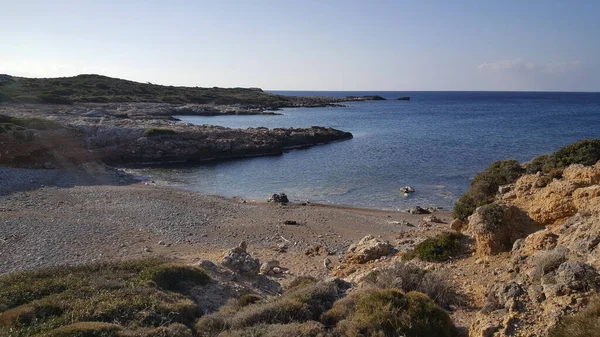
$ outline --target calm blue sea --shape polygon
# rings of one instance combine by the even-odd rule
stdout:
[[[236,128],[264,126],[269,127],[308,127],[314,125],[330,127],[352,132],[355,139],[286,153],[282,156],[257,158],[223,162],[183,168],[159,168],[143,170],[145,174],[169,181],[176,185],[203,193],[259,200],[266,200],[271,193],[284,192],[294,201],[310,201],[373,208],[401,210],[414,205],[451,207],[458,197],[468,188],[470,178],[496,160],[514,158],[520,161],[527,161],[540,154],[554,151],[564,145],[587,138],[600,138],[600,93],[476,92],[302,92],[280,91],[275,93],[287,95],[345,96],[352,95],[380,95],[390,100],[348,103],[346,108],[307,108],[285,109],[282,116],[179,117],[185,121],[198,124],[210,124]],[[406,185],[414,186],[416,192],[408,197],[403,197],[398,188]],[[395,101],[400,96],[411,96],[411,101]]]

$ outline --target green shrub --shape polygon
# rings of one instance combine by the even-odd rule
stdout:
[[[140,274],[140,278],[153,281],[159,288],[174,291],[185,291],[189,286],[204,285],[210,282],[210,279],[203,270],[192,266],[173,264],[161,264],[163,265],[154,266],[144,269]]]
[[[62,128],[61,125],[53,121],[41,118],[32,118],[16,117],[12,117],[4,115],[0,115],[0,124],[11,124],[18,127],[25,129],[48,130],[57,129]]]
[[[317,279],[311,276],[297,276],[288,286],[288,290],[292,290],[297,289],[316,284],[318,282]]]
[[[415,265],[408,264],[403,262],[397,262],[392,267],[371,272],[366,278],[366,282],[382,289],[397,288],[406,293],[413,291],[424,293],[436,302],[440,306],[447,308],[453,305],[460,304],[460,296],[455,286],[452,284],[451,279],[445,272],[439,271],[431,271],[423,269]]]
[[[334,302],[339,298],[340,294],[335,283],[318,283],[289,291],[280,297],[276,297],[249,305],[232,308],[226,305],[217,312],[209,315],[203,316],[196,325],[196,331],[202,336],[215,336],[228,329],[232,329],[247,332],[254,327],[262,325],[271,325],[297,323],[301,323],[318,320],[323,313],[332,307]]]
[[[143,134],[144,137],[152,137],[166,135],[173,135],[178,133],[174,130],[170,129],[158,128],[150,128],[146,130],[145,130]]]
[[[572,164],[593,165],[600,160],[600,139],[592,139],[590,140],[584,140],[566,146],[560,149],[553,154],[556,160],[558,166],[555,168],[564,168]]]
[[[548,173],[554,169],[563,169],[572,164],[593,165],[600,160],[600,139],[591,139],[577,142],[563,147],[549,155],[540,155],[527,164],[527,173],[534,173],[539,172]]]
[[[336,302],[333,307],[322,316],[322,322],[327,326],[334,327],[333,331],[337,335],[352,337],[365,336],[404,336],[408,337],[427,336],[457,336],[457,331],[448,314],[424,294],[416,292],[410,292],[406,294],[394,289],[386,289],[384,290],[370,290],[352,293],[346,297]]]
[[[549,331],[548,336],[551,337],[580,337],[597,336],[600,329],[600,298],[596,297],[590,300],[589,306],[579,313],[568,316],[564,318],[553,328]]]
[[[468,221],[468,217],[474,212],[477,207],[477,203],[473,197],[471,196],[469,192],[464,193],[456,203],[453,212],[453,217],[462,221]]]
[[[453,215],[464,222],[472,214],[476,207],[484,205],[492,202],[498,190],[499,186],[515,182],[525,171],[515,159],[498,161],[493,163],[484,171],[476,175],[470,184],[470,188],[459,200],[456,204]]]
[[[253,294],[244,294],[246,295],[241,296],[239,300],[238,299],[238,304],[240,307],[244,307],[250,305],[250,304],[254,304],[263,300],[261,296]]]
[[[447,260],[451,255],[458,252],[460,247],[460,242],[463,237],[462,234],[455,232],[444,232],[433,238],[428,238],[416,245],[413,251],[406,254],[405,260],[413,257],[417,257],[423,261],[440,262]]]

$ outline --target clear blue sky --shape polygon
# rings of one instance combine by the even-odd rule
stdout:
[[[2,15],[0,22],[0,73],[32,77],[54,77],[93,73],[145,82],[186,86],[259,87],[266,89],[345,90],[537,90],[600,91],[600,0],[580,1],[494,1],[488,0],[422,1],[328,1],[324,0],[234,1],[88,1],[84,0],[56,1],[0,0]]]

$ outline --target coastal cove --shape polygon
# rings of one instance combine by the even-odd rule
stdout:
[[[354,139],[303,150],[291,151],[282,156],[254,158],[190,166],[147,168],[135,171],[175,186],[203,193],[255,200],[265,200],[272,193],[285,192],[292,201],[310,201],[359,207],[402,210],[415,205],[451,208],[456,199],[468,188],[470,179],[493,161],[508,158],[526,161],[541,153],[549,153],[565,145],[582,139],[600,137],[597,122],[600,118],[600,93],[474,92],[305,92],[277,91],[279,95],[344,97],[349,96],[379,95],[388,99],[383,101],[347,102],[344,107],[287,108],[277,111],[283,115],[214,116],[178,116],[182,121],[199,125],[208,124],[236,128],[259,127],[309,127],[316,124],[353,133]],[[416,192],[408,197],[403,196],[398,189],[406,185],[414,186]],[[396,98],[410,96],[411,101],[397,101]]]

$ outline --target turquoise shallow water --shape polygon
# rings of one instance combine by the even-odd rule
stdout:
[[[404,209],[414,205],[451,207],[455,201],[468,187],[470,179],[493,161],[510,158],[526,161],[539,154],[551,152],[574,141],[589,138],[600,138],[600,93],[459,92],[276,92],[281,94],[338,96],[378,94],[391,100],[347,103],[346,108],[310,108],[284,109],[281,116],[178,117],[185,121],[198,124],[210,124],[238,128],[262,126],[272,127],[308,127],[312,125],[331,127],[352,132],[355,139],[286,153],[282,156],[256,158],[208,164],[191,167],[144,169],[143,173],[185,188],[209,194],[264,200],[272,193],[284,192],[294,201],[306,200],[371,208]],[[406,185],[414,186],[416,192],[408,197],[403,197],[398,188]],[[411,96],[411,101],[397,101],[392,99],[403,96]]]

